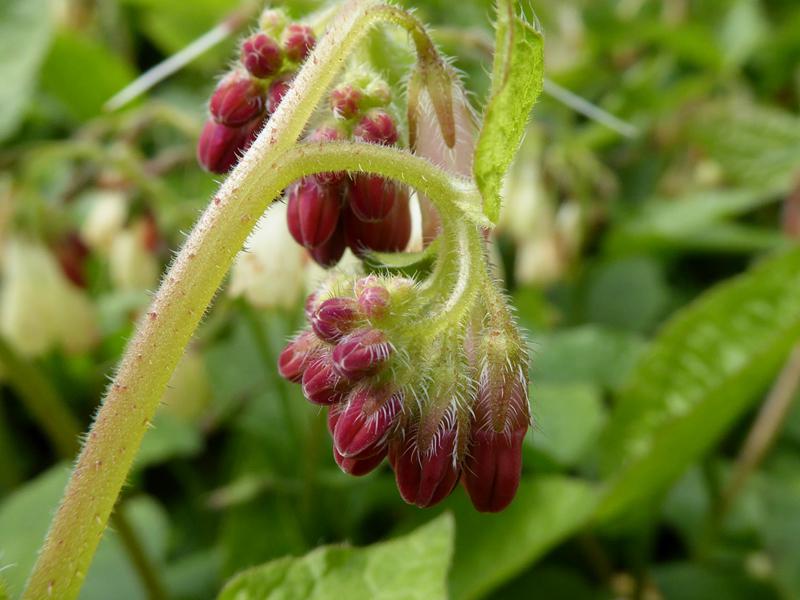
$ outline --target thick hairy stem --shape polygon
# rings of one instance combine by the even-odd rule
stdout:
[[[140,323],[89,434],[23,598],[72,598],[76,596],[123,483],[172,373],[198,323],[256,220],[288,184],[304,175],[333,170],[368,171],[419,187],[440,206],[451,211],[461,203],[473,201],[474,192],[466,183],[447,174],[425,160],[396,149],[352,143],[301,145],[262,163],[242,181],[242,188],[224,187],[203,215],[167,274],[149,309]],[[259,181],[258,194],[250,178]],[[241,194],[240,190],[247,188],[251,193]]]

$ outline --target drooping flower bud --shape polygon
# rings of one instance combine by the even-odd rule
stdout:
[[[389,113],[381,109],[374,109],[365,114],[353,130],[353,137],[357,140],[365,142],[386,145],[393,145],[397,143],[399,136],[395,120]]]
[[[454,419],[450,413],[440,424],[437,433],[420,445],[419,435],[407,431],[404,439],[393,441],[389,450],[389,460],[395,472],[397,486],[403,499],[408,503],[421,507],[430,507],[445,499],[453,490],[458,482],[459,474],[458,462],[456,456],[456,444],[457,430]]]
[[[321,340],[334,343],[351,331],[362,317],[357,302],[349,298],[335,297],[321,302],[314,312],[310,320],[312,329]]]
[[[322,353],[309,362],[306,366],[302,379],[302,386],[305,397],[312,403],[323,405],[329,405],[342,401],[349,389],[349,383],[343,379],[335,368],[329,354]]]
[[[333,365],[337,373],[347,380],[353,381],[379,370],[391,356],[393,349],[385,334],[379,330],[370,328],[363,328],[354,331],[339,341],[332,351]]]
[[[256,33],[245,40],[242,45],[241,54],[241,62],[250,74],[258,78],[269,78],[276,74],[280,69],[283,60],[282,51],[278,43],[271,37],[264,33]]]
[[[375,175],[359,174],[354,177],[350,190],[350,207],[353,212],[360,220],[369,222],[382,220],[387,218],[392,209],[397,198],[403,196],[407,197],[408,193],[401,184]]]
[[[268,89],[266,99],[266,108],[267,114],[271,115],[275,112],[285,96],[291,87],[294,74],[288,74],[274,79]]]
[[[513,499],[520,481],[522,462],[522,443],[529,426],[530,416],[528,398],[527,360],[517,341],[501,331],[491,330],[482,334],[485,354],[485,362],[479,379],[477,398],[473,407],[474,415],[470,448],[465,462],[462,481],[475,507],[481,512],[497,512],[504,509]]]
[[[360,105],[363,99],[364,95],[361,90],[351,84],[345,83],[334,88],[330,93],[329,99],[331,109],[337,117],[344,119],[350,119],[356,116],[360,110]]]
[[[281,376],[291,382],[299,383],[302,379],[307,366],[318,357],[320,349],[320,343],[314,334],[310,331],[304,331],[294,338],[284,349],[279,356],[278,361],[278,371]]]
[[[340,222],[330,239],[317,247],[309,250],[309,252],[314,261],[322,267],[327,269],[336,265],[342,257],[346,248],[346,242],[343,229]]]
[[[336,230],[342,203],[338,188],[321,183],[314,175],[304,178],[292,186],[287,193],[287,220],[289,231],[297,242],[307,248],[316,248],[328,241]]]
[[[260,115],[264,109],[264,92],[260,84],[241,71],[234,71],[225,77],[216,88],[209,102],[209,109],[212,116],[217,123],[230,127],[237,127],[245,125]]]
[[[292,23],[287,26],[283,33],[282,42],[285,54],[291,61],[298,62],[303,62],[316,44],[316,38],[313,31],[310,26],[298,23]]]
[[[402,396],[392,390],[390,386],[375,387],[371,386],[361,386],[351,392],[344,407],[339,413],[333,433],[335,448],[342,456],[352,458],[363,458],[372,456],[386,448],[388,436],[402,408]]]
[[[363,458],[350,458],[342,456],[334,447],[333,452],[335,461],[343,472],[353,476],[363,476],[375,470],[383,461],[386,456],[387,452],[386,448],[374,455]]]
[[[408,243],[411,232],[411,218],[407,190],[400,185],[400,191],[406,190],[403,194],[395,197],[394,206],[386,218],[380,221],[370,222],[361,221],[352,211],[346,211],[343,218],[345,234],[347,244],[355,254],[362,256],[370,251],[381,252],[395,252],[402,251]]]
[[[199,163],[208,171],[220,174],[228,172],[238,161],[241,154],[248,148],[259,132],[262,124],[262,120],[256,119],[252,123],[239,127],[230,127],[217,123],[213,119],[209,119],[204,126],[198,143],[197,154]]]

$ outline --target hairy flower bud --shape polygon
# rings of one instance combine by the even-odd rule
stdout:
[[[318,357],[320,349],[320,343],[314,334],[310,331],[304,331],[294,338],[284,349],[279,356],[278,361],[278,370],[280,375],[289,381],[297,383],[301,382],[304,373],[309,363]]]
[[[279,36],[285,27],[288,21],[286,14],[282,9],[266,8],[262,12],[258,20],[258,25],[260,29],[269,35],[274,37]]]
[[[485,363],[480,374],[477,397],[473,407],[472,437],[468,455],[465,461],[462,481],[475,507],[481,512],[497,512],[504,509],[513,499],[520,481],[522,464],[522,443],[529,426],[529,418],[527,362],[524,352],[519,349],[517,340],[509,337],[502,331],[490,330],[483,333],[484,339]]]
[[[335,297],[326,300],[318,305],[310,320],[312,329],[321,340],[334,343],[351,331],[362,317],[358,305],[354,299]]]
[[[258,78],[269,78],[276,74],[280,69],[283,60],[282,51],[278,43],[270,36],[264,33],[256,33],[245,40],[242,45],[241,52],[241,62],[250,74]]]
[[[375,470],[383,461],[386,456],[387,452],[386,448],[372,456],[361,458],[350,458],[342,456],[334,447],[333,452],[335,461],[342,471],[353,476],[363,476]]]
[[[395,120],[389,113],[381,109],[375,109],[368,112],[359,122],[353,130],[353,137],[357,140],[365,142],[386,145],[393,145],[397,143],[399,136]]]
[[[264,92],[260,84],[241,71],[234,71],[224,78],[217,87],[212,96],[209,103],[209,109],[212,116],[217,123],[231,127],[236,127],[244,125],[259,116],[264,111]]]
[[[370,319],[379,319],[384,316],[391,300],[391,296],[389,290],[384,286],[373,276],[369,276],[356,282],[355,289],[358,304],[362,312]]]
[[[329,99],[331,109],[337,117],[344,119],[350,119],[358,115],[364,95],[361,90],[351,84],[345,83],[334,88],[330,93]]]
[[[314,176],[304,178],[292,186],[287,193],[287,221],[290,232],[297,242],[307,248],[316,248],[328,241],[334,233],[337,227],[342,201],[337,187],[323,184]]]
[[[197,150],[198,162],[208,171],[220,174],[228,172],[238,161],[241,155],[250,145],[260,130],[263,121],[257,119],[243,127],[230,127],[217,123],[213,119],[209,119],[202,130]]]
[[[362,328],[356,330],[340,340],[333,350],[332,357],[335,370],[344,378],[351,381],[356,380],[368,374],[374,373],[382,367],[390,357],[393,351],[392,346],[382,331],[370,328]]]
[[[372,456],[385,449],[389,433],[402,407],[402,396],[386,386],[376,388],[372,386],[357,387],[348,397],[347,403],[338,416],[333,433],[335,448],[343,457],[362,458]]]
[[[283,76],[279,77],[272,81],[267,91],[266,102],[266,108],[267,114],[271,115],[275,112],[285,96],[291,87],[294,74],[288,74]]]
[[[328,405],[340,402],[348,391],[348,383],[343,379],[335,368],[328,353],[322,353],[308,363],[302,377],[302,386],[305,397],[312,403],[323,405]]]
[[[457,431],[454,418],[444,418],[440,424],[438,431],[423,447],[419,446],[418,436],[407,434],[405,438],[392,443],[389,452],[389,459],[395,472],[397,486],[403,499],[408,503],[421,507],[431,507],[444,499],[452,492],[458,481],[459,473],[455,448]]]
[[[283,33],[282,42],[285,54],[291,61],[298,62],[302,62],[316,45],[316,38],[313,31],[310,26],[298,23],[292,23],[287,26]]]
[[[354,177],[350,190],[350,208],[359,219],[367,222],[380,221],[388,217],[394,205],[397,198],[408,197],[408,192],[401,184],[374,175],[360,174]]]

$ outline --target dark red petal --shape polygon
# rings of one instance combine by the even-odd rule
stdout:
[[[385,220],[392,211],[396,198],[402,195],[404,191],[400,185],[392,181],[373,175],[359,174],[354,177],[350,189],[350,208],[359,220],[368,222]]]
[[[407,436],[405,440],[392,443],[390,447],[389,459],[395,471],[396,483],[401,496],[406,502],[423,508],[432,506],[442,501],[452,492],[458,481],[459,473],[458,466],[454,463],[455,443],[455,428],[448,428],[433,438],[432,446],[424,450],[417,447],[416,436]]]
[[[332,360],[335,369],[343,378],[354,381],[368,374],[374,373],[382,367],[390,357],[393,350],[384,333],[377,329],[363,328],[355,331],[343,338],[334,348],[332,354]]]
[[[522,443],[526,432],[518,431],[507,434],[488,431],[479,431],[474,433],[468,456],[465,461],[462,481],[475,508],[482,512],[499,512],[508,506],[514,498],[520,482],[522,463]]]
[[[345,457],[357,458],[371,456],[386,446],[388,436],[402,407],[402,397],[387,387],[379,388],[367,386],[355,389],[348,397],[347,403],[339,414],[334,434],[334,443],[338,452]]]
[[[224,78],[220,83],[213,94],[209,103],[209,109],[214,120],[218,123],[231,127],[243,126],[263,113],[265,101],[263,88],[246,74],[241,72],[233,72]]]
[[[290,187],[287,196],[287,221],[289,230],[296,241],[307,248],[314,248],[323,244],[331,238],[338,224],[341,205],[341,199],[339,189],[335,186],[320,183],[313,175],[303,179]]]
[[[361,220],[350,209],[343,214],[346,241],[348,245],[355,254],[362,256],[369,251],[382,252],[396,252],[404,250],[410,238],[411,230],[411,217],[407,192],[401,185],[400,189],[404,191],[402,195],[395,198],[394,206],[385,220],[374,222],[366,222]]]
[[[322,405],[334,404],[343,400],[349,388],[348,383],[334,370],[329,354],[323,354],[308,363],[305,369],[302,380],[303,393],[310,402]]]
[[[309,250],[310,255],[319,265],[325,268],[329,268],[336,265],[343,255],[346,248],[346,244],[343,229],[340,223],[329,240],[323,244],[315,248]]]
[[[354,129],[353,133],[353,137],[357,140],[365,142],[386,145],[394,145],[398,140],[399,136],[395,120],[390,114],[381,109],[373,109],[366,114],[359,122]]]
[[[208,171],[221,174],[227,172],[238,162],[240,154],[249,146],[258,130],[252,126],[236,127],[229,127],[216,123],[213,119],[209,119],[205,124],[198,143],[197,154],[199,163]],[[259,120],[254,122],[260,126]]]
[[[337,341],[352,330],[362,317],[357,302],[349,298],[334,297],[324,301],[318,305],[310,320],[312,328],[320,339],[332,343]]]
[[[287,380],[298,383],[302,380],[303,374],[309,362],[315,358],[319,350],[320,346],[319,342],[311,331],[305,331],[292,340],[284,349],[279,356],[278,361],[278,370],[280,375]]]
[[[266,108],[267,114],[273,114],[280,104],[291,87],[293,76],[295,75],[291,74],[280,77],[274,80],[270,85],[267,92],[266,103]]]
[[[282,51],[278,43],[265,33],[256,33],[245,40],[242,45],[241,54],[241,61],[250,74],[259,78],[267,78],[276,74],[280,69],[283,60]]]
[[[375,470],[383,461],[386,456],[386,450],[384,447],[383,451],[367,458],[347,458],[342,456],[334,447],[333,452],[335,460],[343,472],[355,476],[363,476]]]

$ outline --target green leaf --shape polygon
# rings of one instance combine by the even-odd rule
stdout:
[[[762,229],[728,222],[728,220],[737,217],[781,199],[780,195],[766,193],[762,190],[736,189],[732,190],[715,190],[693,193],[677,199],[653,199],[639,213],[616,228],[607,244],[611,250],[617,252],[627,252],[657,249],[670,249],[733,252],[748,252],[775,248],[786,242],[784,237],[773,229]]]
[[[699,112],[689,125],[690,136],[700,143],[713,160],[717,161],[731,180],[750,187],[786,192],[791,186],[800,164],[800,118],[788,112],[776,108],[738,103],[732,103],[710,107]]]
[[[201,450],[203,442],[201,434],[191,422],[166,412],[162,411],[154,419],[153,426],[144,437],[141,447],[137,455],[134,468],[139,470],[154,465],[162,463],[174,458],[193,456]]]
[[[593,325],[586,325],[570,329],[564,329],[545,336],[536,335],[532,350],[531,379],[540,384],[570,384],[583,383],[606,388],[618,388],[632,369],[645,344],[644,339],[636,334]]]
[[[491,221],[497,223],[500,211],[502,182],[522,139],[529,114],[543,87],[543,37],[536,27],[518,16],[519,3],[513,0],[499,0],[497,15],[495,53],[493,66],[491,96],[484,114],[483,123],[475,151],[474,172],[477,185],[483,197],[484,212]]]
[[[78,120],[85,120],[100,114],[103,105],[108,99],[131,81],[135,74],[129,65],[102,45],[90,39],[69,31],[60,31],[55,38],[49,53],[42,68],[41,83],[42,89],[59,101],[70,116]]]
[[[353,598],[368,598],[375,600],[394,598],[429,600],[446,599],[446,574],[451,560],[454,528],[452,516],[446,514],[406,536],[364,548],[354,548],[346,546],[328,546],[319,548],[303,557],[286,557],[243,572],[229,582],[219,596],[219,600],[270,600],[302,598],[310,600]]]
[[[523,479],[514,502],[499,514],[483,514],[476,512],[464,495],[459,495],[454,501],[457,531],[455,555],[450,579],[451,597],[457,600],[482,597],[489,591],[519,573],[550,549],[578,529],[587,521],[595,504],[596,494],[588,484],[579,480],[558,476]]]
[[[728,600],[748,600],[756,598],[764,600],[777,600],[781,597],[775,589],[762,582],[749,577],[741,568],[716,568],[684,562],[660,565],[653,568],[652,575],[656,586],[664,598],[679,598],[683,600],[706,600],[710,598],[724,598]]]
[[[598,512],[600,519],[610,518],[659,491],[680,475],[695,458],[715,442],[747,407],[759,397],[758,393],[773,376],[800,333],[800,250],[796,250],[768,259],[751,271],[717,286],[672,319],[641,359],[620,397],[601,446],[604,470],[613,477]]]
[[[27,106],[38,76],[38,71],[50,38],[52,26],[48,0],[6,0],[0,4],[0,81],[4,82],[0,89],[0,142],[12,133],[18,125]]]
[[[533,437],[533,445],[547,453],[561,464],[572,466],[579,462],[585,452],[599,435],[606,417],[599,388],[584,384],[563,384],[561,385],[537,385],[534,390],[532,401],[532,412],[536,427]]]
[[[9,592],[20,593],[37,557],[38,551],[68,479],[69,471],[65,465],[57,465],[19,488],[0,504],[0,568],[8,584]],[[145,591],[113,528],[106,530],[84,584],[81,596],[81,600],[99,600],[112,597],[116,600],[138,600],[145,597]],[[145,549],[150,557],[163,558],[166,550],[167,521],[162,509],[150,498],[141,497],[126,501],[125,511],[132,526],[138,533]]]

